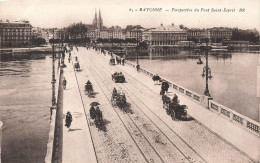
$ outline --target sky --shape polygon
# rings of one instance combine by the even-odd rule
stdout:
[[[243,29],[247,29],[260,28],[260,5],[259,0],[178,0],[0,0],[0,20],[7,20],[14,21],[24,19],[29,20],[34,27],[49,28],[57,27],[60,28],[76,22],[81,22],[87,24],[91,24],[94,17],[95,11],[100,9],[104,25],[108,27],[117,25],[124,27],[127,25],[140,25],[146,28],[157,27],[162,23],[164,25],[177,25],[182,24],[189,28],[206,28],[223,26],[224,27],[237,27]],[[140,11],[140,8],[157,8],[157,11]],[[224,11],[225,7],[229,12]],[[178,10],[180,9],[187,9],[185,10]]]

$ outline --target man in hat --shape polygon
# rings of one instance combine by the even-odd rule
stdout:
[[[172,100],[173,103],[177,105],[179,102],[178,97],[175,93],[174,96]]]
[[[67,82],[64,76],[63,83],[63,88],[66,89],[66,84]]]
[[[86,84],[85,82],[85,90],[87,91],[88,90],[92,90],[92,83],[88,80]]]
[[[69,129],[68,132],[70,129],[70,128],[72,121],[72,116],[70,112],[69,111],[66,113],[65,126]]]

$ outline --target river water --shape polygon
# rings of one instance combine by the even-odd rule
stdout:
[[[51,76],[52,70],[51,64],[52,58],[47,56],[41,59],[33,60],[23,59],[7,61],[0,61],[0,120],[4,122],[3,129],[2,160],[2,162],[16,162],[33,163],[44,162],[44,158],[46,154],[49,128],[49,117],[51,101]]]
[[[215,101],[236,111],[254,120],[259,121],[259,98],[257,98],[257,67],[259,63],[260,54],[246,53],[232,53],[215,54],[209,54],[209,66],[211,69],[213,78],[209,82],[209,90],[211,95]],[[140,57],[139,62],[141,67],[165,77],[176,83],[197,93],[203,94],[205,89],[205,78],[201,77],[205,64],[205,58],[201,58],[204,63],[201,65],[197,64],[198,59],[195,59],[192,52],[183,51],[181,54],[166,54],[168,55],[151,54],[146,57]],[[134,58],[133,61],[137,61]]]

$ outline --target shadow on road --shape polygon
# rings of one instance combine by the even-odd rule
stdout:
[[[69,131],[74,131],[81,130],[83,129],[69,129]]]

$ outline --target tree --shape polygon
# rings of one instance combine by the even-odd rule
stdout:
[[[142,43],[141,41],[137,47],[138,51],[140,49],[147,49],[148,48],[148,44],[146,42],[142,41]]]
[[[179,27],[180,29],[184,29],[184,25],[182,24],[180,24]]]
[[[83,38],[85,37],[88,30],[87,26],[84,24],[83,25],[80,21],[80,23],[72,24],[67,27],[67,31],[71,37],[72,38],[76,39],[79,38]]]
[[[46,44],[46,40],[44,38],[38,37],[40,38],[35,38],[31,39],[31,44],[35,46],[39,46],[45,44]]]

